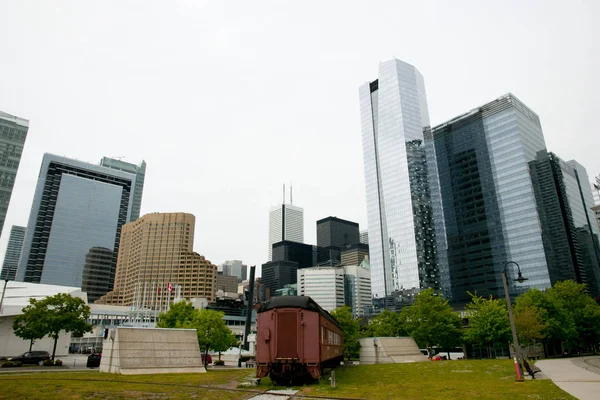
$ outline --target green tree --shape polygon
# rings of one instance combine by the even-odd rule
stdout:
[[[59,293],[53,296],[50,296],[38,301],[34,299],[30,299],[30,305],[24,308],[21,321],[31,321],[36,320],[35,326],[39,327],[38,333],[42,333],[55,340],[52,353],[52,360],[54,360],[58,338],[61,331],[70,332],[74,335],[79,336],[92,330],[92,325],[87,323],[90,315],[90,309],[81,298],[75,297],[65,293]]]
[[[496,343],[504,343],[508,344],[511,338],[511,331],[507,308],[505,302],[491,297],[487,299],[471,294],[471,302],[464,307],[469,316],[469,327],[465,333],[465,340],[474,343],[487,346],[489,354],[491,354],[492,345]]]
[[[358,358],[360,354],[359,332],[360,326],[357,320],[353,316],[351,312],[351,308],[347,306],[343,306],[332,311],[331,314],[339,323],[344,333],[344,354],[349,358]]]
[[[193,320],[194,316],[198,312],[190,302],[182,301],[172,304],[168,311],[159,315],[158,318],[157,326],[161,328],[181,328],[185,324]]]
[[[212,310],[202,309],[194,313],[192,319],[184,323],[181,327],[185,328],[196,329],[200,349],[205,355],[205,366],[207,362],[207,356],[209,349],[219,352],[219,358],[221,352],[226,350],[231,347],[235,346],[238,342],[232,332],[225,324],[223,319],[224,313]]]
[[[434,346],[439,346],[448,352],[448,358],[450,358],[450,348],[461,344],[462,338],[462,322],[460,316],[454,312],[448,301],[435,293],[434,289],[430,288],[422,291],[415,297],[415,302],[410,306],[403,308],[400,314],[400,321],[408,335],[414,338],[420,348],[427,348],[431,351]]]
[[[399,313],[384,309],[383,312],[370,319],[368,324],[362,330],[361,337],[394,337],[404,335],[407,333],[402,329]]]
[[[546,325],[543,321],[543,317],[545,310],[532,306],[521,307],[519,306],[515,306],[515,314],[514,318],[515,326],[520,345],[528,347],[529,346],[544,338],[545,336],[544,332]]]
[[[30,304],[23,309],[23,314],[18,315],[13,322],[13,330],[16,336],[30,341],[29,351],[31,351],[34,342],[39,339],[43,338],[47,333],[42,323],[42,315],[43,309],[40,302],[33,298],[29,300]]]
[[[565,315],[567,320],[571,320],[577,333],[576,335],[572,335],[566,340],[566,344],[569,349],[574,350],[587,346],[594,348],[600,340],[600,307],[588,293],[585,284],[579,284],[572,281],[562,281],[555,284],[552,288],[548,289],[548,297],[558,309],[562,310]]]

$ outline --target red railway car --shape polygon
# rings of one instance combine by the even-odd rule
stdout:
[[[300,384],[312,379],[317,379],[321,377],[322,367],[333,367],[339,364],[343,359],[343,331],[335,319],[308,296],[278,296],[272,298],[259,308],[257,318],[257,331],[256,346],[257,378],[262,378],[269,375],[272,381],[279,385]]]

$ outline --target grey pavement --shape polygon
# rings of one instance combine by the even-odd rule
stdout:
[[[537,361],[536,365],[541,369],[543,374],[554,382],[558,386],[565,391],[581,400],[596,400],[600,398],[600,356],[593,356],[591,357],[570,358],[556,359],[550,359]]]

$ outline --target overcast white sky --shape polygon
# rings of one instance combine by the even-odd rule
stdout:
[[[2,258],[12,224],[26,226],[43,153],[48,152],[97,163],[103,156],[124,157],[125,161],[148,164],[141,212],[190,212],[196,216],[195,250],[217,264],[231,258],[258,265],[267,259],[268,208],[281,201],[282,183],[293,181],[295,205],[305,208],[305,242],[315,243],[315,220],[332,215],[356,221],[366,229],[366,218],[358,93],[358,85],[377,78],[378,63],[395,57],[415,65],[424,76],[432,125],[436,125],[511,91],[540,116],[548,148],[566,160],[575,158],[587,168],[590,178],[600,173],[598,124],[600,83],[600,1],[364,1],[57,1],[1,0],[0,5],[0,110],[31,120],[29,132],[0,244]]]

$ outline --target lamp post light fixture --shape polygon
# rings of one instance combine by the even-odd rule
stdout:
[[[502,274],[503,283],[505,295],[511,328],[513,338],[514,350],[514,356],[513,358],[517,377],[517,381],[522,381],[522,375],[521,364],[519,360],[520,353],[520,349],[514,321],[511,302],[508,288],[507,271],[508,265],[513,264],[517,265],[518,273],[518,277],[514,280],[520,283],[522,283],[529,278],[523,278],[519,265],[513,261],[508,261],[504,266]]]

